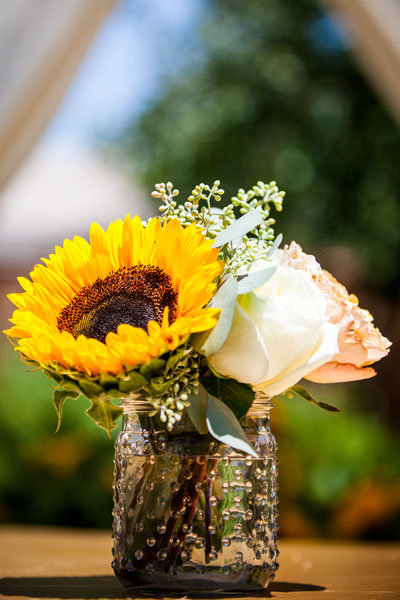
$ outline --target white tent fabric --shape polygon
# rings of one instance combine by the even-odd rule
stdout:
[[[2,187],[35,143],[62,98],[67,87],[100,24],[105,16],[118,0],[69,0],[65,2],[57,0],[0,0],[0,79],[1,83],[0,106],[0,188]]]
[[[120,0],[69,0],[65,2],[58,0],[1,0],[0,5],[0,190],[34,145],[62,98],[69,83],[105,16]],[[328,8],[346,17],[354,34],[354,48],[364,69],[396,118],[400,121],[400,37],[398,33],[400,22],[400,0],[322,0]]]
[[[29,270],[34,262],[54,251],[54,246],[62,244],[65,237],[71,239],[76,233],[87,239],[90,225],[94,220],[106,228],[111,220],[118,218],[124,218],[127,213],[138,214],[143,220],[151,216],[151,205],[146,201],[142,192],[93,150],[41,145],[34,150],[15,175],[2,191],[1,197],[0,226],[0,278],[13,280],[16,271],[24,272]]]
[[[400,124],[400,0],[325,0],[325,6],[338,12],[339,19],[343,15],[349,25],[354,50],[362,68],[396,119]]]

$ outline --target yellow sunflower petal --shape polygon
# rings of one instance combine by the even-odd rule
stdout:
[[[69,369],[75,369],[91,376],[104,372],[118,374],[127,366],[145,363],[168,350],[173,350],[187,339],[190,333],[208,330],[215,325],[219,311],[206,306],[216,290],[215,280],[224,266],[218,259],[218,250],[211,248],[213,241],[207,240],[196,226],[183,228],[176,218],[164,223],[158,218],[151,219],[146,227],[139,218],[127,215],[124,221],[118,220],[110,224],[105,232],[97,223],[90,227],[90,243],[77,236],[67,241],[31,272],[31,279],[18,278],[24,292],[11,294],[9,298],[17,307],[11,319],[13,326],[5,331],[8,336],[18,340],[17,351],[43,365],[60,365]],[[99,309],[103,301],[113,300],[113,288],[107,288],[104,283],[119,284],[115,302],[125,302],[131,288],[124,288],[131,280],[134,272],[140,281],[141,273],[165,286],[170,282],[169,300],[156,318],[146,317],[147,326],[134,326],[122,321],[103,338],[104,342],[82,334],[87,319]],[[77,329],[65,329],[64,321],[60,319],[67,309],[79,325]],[[153,303],[152,288],[148,283],[136,292],[140,308],[140,293],[150,294],[146,302]],[[107,298],[99,292],[103,284],[108,291]],[[85,301],[91,293],[91,303]]]

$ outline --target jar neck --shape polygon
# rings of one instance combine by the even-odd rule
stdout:
[[[140,429],[143,423],[147,422],[151,412],[155,408],[140,394],[133,393],[122,399],[120,406],[123,412],[122,425],[122,430],[133,429]]]
[[[123,415],[144,414],[148,413],[154,409],[151,403],[146,400],[142,395],[133,393],[128,396],[122,399],[120,406],[123,411]]]
[[[148,422],[152,411],[154,411],[154,407],[142,395],[133,393],[123,399],[120,405],[123,411],[123,429],[140,428],[140,423]],[[273,407],[270,397],[260,391],[256,391],[254,401],[243,419],[251,419],[260,423],[263,421],[269,422],[270,412]],[[193,426],[190,420],[186,408],[182,414],[182,418],[181,422],[177,423],[178,428],[187,427],[191,429]]]
[[[264,418],[269,418],[269,414],[274,405],[271,403],[272,397],[268,396],[263,392],[257,390],[255,393],[255,397],[253,402],[247,413],[247,415],[251,417]]]

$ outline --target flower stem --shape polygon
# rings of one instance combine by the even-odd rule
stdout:
[[[208,477],[205,486],[204,494],[205,496],[205,527],[206,531],[205,534],[205,559],[206,563],[210,563],[210,555],[212,547],[212,543],[211,534],[210,528],[212,524],[212,511],[211,500],[213,488],[213,479],[210,477]],[[213,459],[211,464],[210,471],[214,471],[218,463],[218,459]]]
[[[192,477],[187,484],[185,497],[190,500],[186,505],[186,510],[184,514],[177,534],[177,538],[179,542],[171,552],[170,557],[171,565],[175,564],[176,560],[184,541],[186,535],[193,520],[197,507],[197,502],[201,492],[200,484],[201,484],[206,474],[206,461],[204,464],[200,464],[196,461],[194,464]]]

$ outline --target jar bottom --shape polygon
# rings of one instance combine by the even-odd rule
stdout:
[[[218,570],[201,574],[191,571],[186,573],[180,572],[176,575],[161,573],[147,573],[141,570],[114,569],[114,573],[121,584],[131,593],[146,595],[160,595],[165,597],[166,593],[172,595],[185,593],[193,597],[209,597],[211,591],[213,596],[223,595],[242,596],[250,593],[257,594],[265,593],[265,591],[274,579],[274,569],[268,570],[256,567],[250,575],[242,572],[233,572],[225,574]]]

